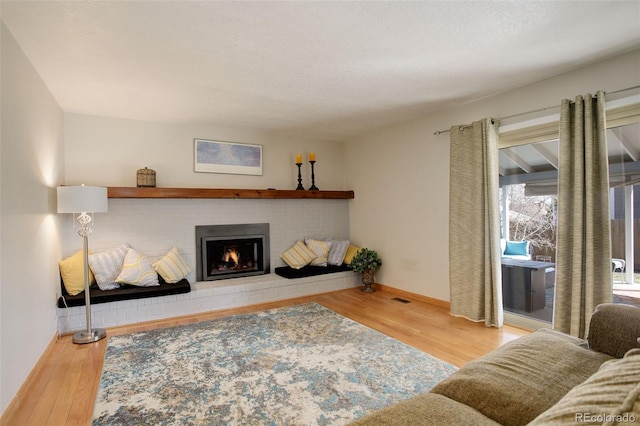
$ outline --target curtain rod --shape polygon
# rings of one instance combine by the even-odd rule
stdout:
[[[508,116],[502,117],[496,120],[500,121],[517,117],[530,114],[546,111],[547,110],[556,109],[560,106],[550,106],[552,107],[547,107]],[[635,86],[610,92],[605,92],[605,100],[607,95],[611,95],[640,88],[640,84]],[[434,135],[439,135],[443,133],[449,133],[450,129],[445,130],[438,130],[434,132]],[[465,128],[471,127],[468,125],[463,125],[459,126],[459,131],[461,131]]]

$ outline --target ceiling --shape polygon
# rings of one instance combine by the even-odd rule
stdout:
[[[345,141],[373,128],[415,118],[547,78],[640,47],[640,1],[353,1],[301,1],[297,2],[247,1],[4,1],[0,1],[1,18],[65,112],[174,123],[196,123],[269,132],[300,138]]]

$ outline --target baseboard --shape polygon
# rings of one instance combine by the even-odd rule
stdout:
[[[33,391],[34,386],[38,380],[40,371],[43,369],[43,365],[48,358],[59,338],[59,334],[57,330],[50,341],[23,383],[0,417],[0,426],[8,425],[12,424],[11,421],[22,400]]]
[[[393,287],[382,284],[376,283],[375,287],[381,290],[396,294],[405,298],[409,298],[436,306],[444,308],[450,311],[450,302],[426,296],[403,290]]]

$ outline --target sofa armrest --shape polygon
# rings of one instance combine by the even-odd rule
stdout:
[[[640,337],[640,308],[629,305],[608,303],[598,305],[592,315],[590,322],[588,340],[590,349],[600,352],[608,354],[617,358],[622,358],[626,352],[633,348],[640,348],[640,343],[638,340]]]

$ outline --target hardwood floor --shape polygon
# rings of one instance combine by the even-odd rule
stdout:
[[[529,333],[525,330],[507,326],[499,330],[450,315],[447,308],[436,306],[412,297],[406,293],[397,293],[385,288],[368,295],[356,288],[336,292],[171,319],[108,329],[110,336],[184,324],[301,303],[316,302],[334,311],[406,343],[456,366],[460,366],[516,338]],[[103,360],[107,345],[107,339],[92,344],[76,345],[71,342],[71,336],[63,336],[53,343],[35,368],[16,398],[2,416],[2,425],[36,425],[40,426],[89,425],[100,378]],[[393,300],[399,297],[410,303]]]

